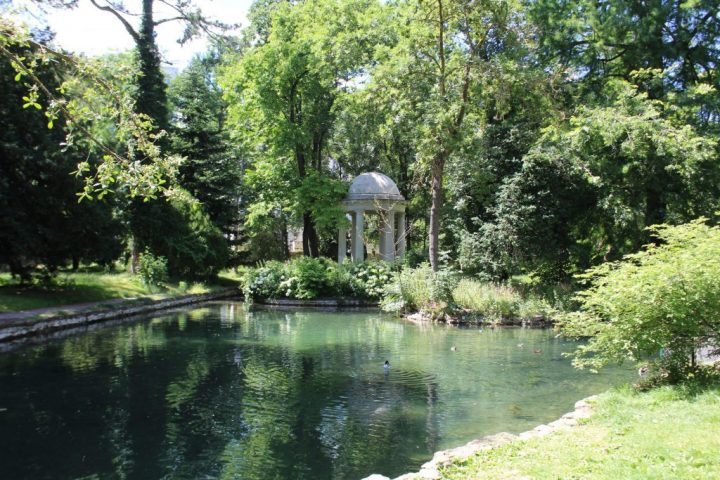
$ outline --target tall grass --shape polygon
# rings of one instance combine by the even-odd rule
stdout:
[[[409,312],[422,311],[428,313],[442,313],[451,302],[452,291],[457,283],[456,275],[447,271],[433,272],[429,265],[423,264],[416,268],[405,268],[397,274],[394,281],[386,290],[382,305],[383,309],[390,311],[402,311]]]
[[[517,291],[509,286],[484,283],[470,279],[462,279],[452,293],[454,302],[460,307],[486,317],[493,319],[497,319],[510,318],[519,316],[520,306],[522,299]]]
[[[477,281],[472,279],[462,279],[452,291],[452,299],[458,307],[491,321],[499,321],[512,318],[529,318],[537,316],[548,317],[553,310],[544,299],[534,296],[523,296],[520,291],[511,286]]]

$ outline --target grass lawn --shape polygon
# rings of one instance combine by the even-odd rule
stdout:
[[[464,462],[452,465],[443,471],[443,478],[452,480],[469,479],[720,479],[720,385],[694,395],[681,388],[665,387],[645,393],[638,393],[627,387],[602,394],[595,404],[594,415],[582,425],[569,431],[556,432],[545,437],[504,445],[492,450],[483,452]]]
[[[160,298],[174,295],[207,293],[219,289],[226,288],[236,285],[231,277],[221,277],[211,285],[201,283],[169,282],[165,287],[151,290],[144,286],[138,277],[127,273],[105,273],[90,272],[86,273],[59,273],[53,285],[47,286],[38,285],[20,286],[5,273],[0,274],[0,312],[9,312],[90,302],[97,302],[111,299],[145,297]]]

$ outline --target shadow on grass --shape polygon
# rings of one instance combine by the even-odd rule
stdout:
[[[15,285],[0,286],[0,312],[9,312],[35,309],[108,300],[118,298],[126,298],[146,294],[141,290],[120,290],[116,287],[104,285],[51,285],[47,286],[37,285],[21,286]]]

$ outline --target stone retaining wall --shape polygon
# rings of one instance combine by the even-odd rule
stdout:
[[[0,342],[8,341],[48,333],[59,330],[106,321],[132,317],[171,308],[239,295],[238,289],[230,289],[220,292],[196,295],[188,295],[161,300],[153,301],[139,305],[118,306],[114,308],[97,311],[84,312],[41,319],[20,319],[4,321],[0,326]]]
[[[547,424],[540,425],[531,430],[515,435],[504,432],[479,438],[470,442],[463,446],[451,449],[436,452],[430,461],[422,465],[419,472],[409,473],[399,476],[394,480],[438,480],[442,478],[440,470],[455,462],[463,461],[482,451],[491,449],[511,442],[524,440],[536,437],[541,437],[562,429],[578,427],[580,419],[590,418],[592,411],[591,401],[598,396],[591,396],[575,403],[575,410],[564,415],[559,419]],[[362,480],[390,480],[389,478],[378,474],[373,474]]]
[[[306,300],[294,299],[272,299],[256,300],[255,303],[262,305],[285,307],[299,307],[342,308],[373,308],[378,306],[378,302],[376,301],[352,298],[326,298],[322,299],[310,299]]]

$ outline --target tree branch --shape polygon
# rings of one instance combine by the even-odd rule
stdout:
[[[112,14],[120,21],[136,43],[140,43],[140,39],[139,35],[128,21],[117,11],[113,8],[109,6],[103,6],[98,4],[96,0],[89,0],[93,5],[100,10],[108,12]]]

